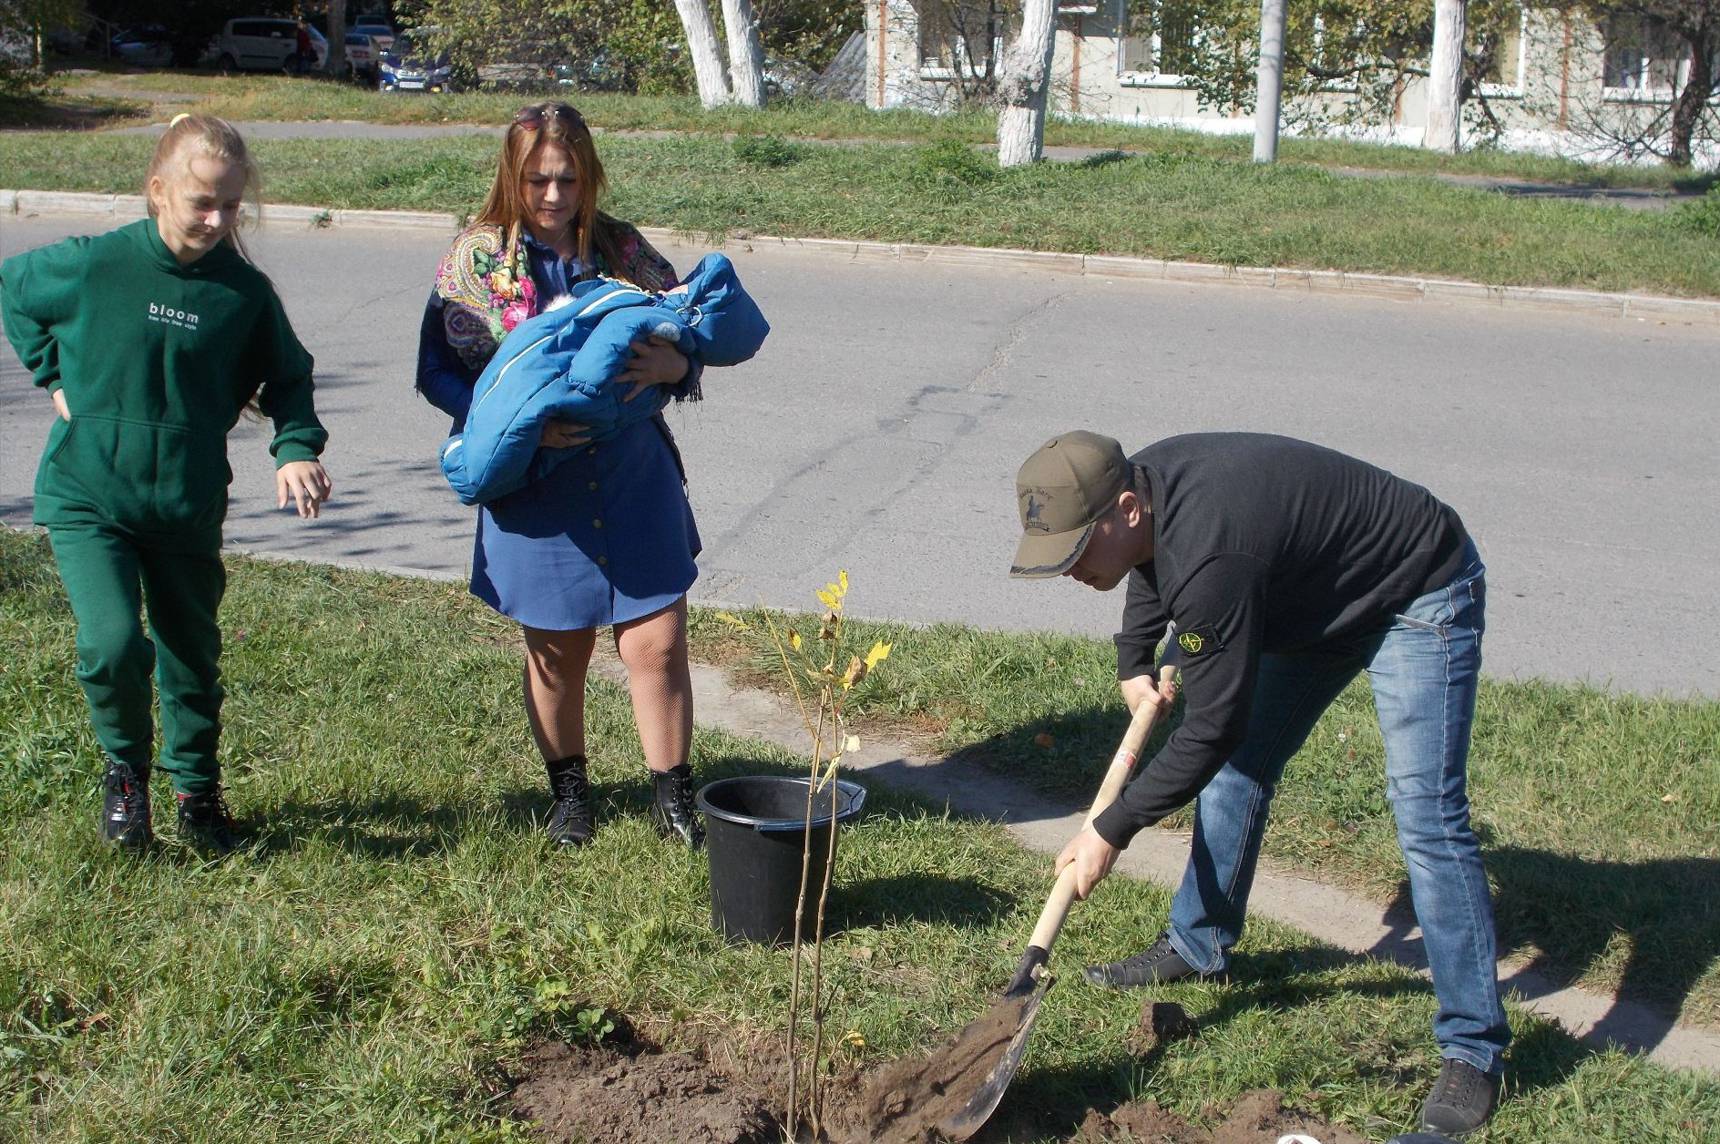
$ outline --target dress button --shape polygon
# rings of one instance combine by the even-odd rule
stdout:
[[[588,455],[595,455],[599,449],[594,445],[587,449]]]
[[[588,489],[595,492],[599,487],[599,483],[596,481],[590,481],[588,484]]]
[[[607,562],[607,557],[601,555],[597,557],[596,562],[599,566],[606,566]]]
[[[603,526],[603,522],[601,518],[594,518],[592,524],[594,529],[601,529]]]

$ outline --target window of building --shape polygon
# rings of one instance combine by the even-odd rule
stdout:
[[[949,77],[957,75],[970,78],[996,73],[1004,50],[1004,38],[1011,28],[1011,15],[998,0],[922,0],[919,9],[919,49],[921,74],[928,77]]]
[[[1603,25],[1604,51],[1604,84],[1609,92],[1637,96],[1669,96],[1674,88],[1688,73],[1688,55],[1685,45],[1660,21],[1642,16],[1610,19]]]
[[[1188,0],[1126,0],[1124,27],[1119,49],[1119,68],[1124,75],[1144,78],[1156,82],[1175,83],[1191,70],[1198,32],[1197,8]]]
[[[1486,95],[1493,96],[1522,94],[1526,12],[1519,12],[1514,20],[1509,20],[1499,29],[1473,36],[1470,51],[1477,53],[1487,52],[1488,62],[1481,78]]]

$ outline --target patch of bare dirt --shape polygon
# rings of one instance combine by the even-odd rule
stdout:
[[[779,1118],[783,1074],[781,1054],[758,1045],[745,1051],[655,1052],[642,1045],[579,1047],[556,1043],[542,1045],[525,1058],[525,1075],[511,1095],[515,1113],[532,1122],[538,1139],[559,1144],[776,1144],[783,1139]],[[824,1086],[825,1144],[936,1144],[944,1138],[935,1127],[955,1106],[948,1107],[973,1063],[994,1054],[993,1039],[1016,1024],[1013,1015],[997,1011],[971,1025],[955,1043],[926,1057],[898,1061],[832,1078]],[[1364,1136],[1287,1106],[1277,1091],[1261,1090],[1244,1094],[1214,1128],[1198,1127],[1151,1101],[1130,1102],[1107,1112],[1093,1109],[1066,1140],[1071,1144],[1275,1144],[1284,1135],[1301,1134],[1323,1144],[1368,1144]],[[1031,1110],[1017,1108],[973,1137],[974,1144],[1002,1144],[1013,1137],[1012,1128],[1034,1138],[1048,1135]],[[1176,1013],[1149,1008],[1143,1011],[1143,1028],[1150,1028],[1156,1015],[1160,1041],[1193,1034]],[[1064,1109],[1060,1121],[1064,1133],[1071,1121]]]
[[[904,1059],[832,1084],[826,1114],[832,1144],[932,1144],[945,1138],[938,1127],[957,1115],[979,1091],[987,1074],[1004,1056],[1013,1037],[1039,996],[1029,994],[996,1002],[983,1016],[963,1028],[954,1041],[924,1057]]]
[[[1091,1111],[1074,1138],[1082,1144],[1109,1144],[1126,1141],[1138,1144],[1273,1144],[1286,1135],[1300,1135],[1324,1144],[1368,1144],[1366,1138],[1350,1130],[1284,1106],[1281,1094],[1271,1090],[1254,1090],[1239,1098],[1224,1121],[1210,1131],[1193,1125],[1151,1101],[1130,1102],[1107,1114]]]
[[[694,1054],[641,1052],[631,1055],[608,1047],[586,1048],[553,1043],[542,1046],[526,1057],[527,1077],[517,1085],[511,1100],[520,1116],[535,1122],[541,1139],[572,1144],[633,1142],[703,1144],[771,1144],[782,1139],[779,1127],[769,1112],[765,1096],[742,1079],[727,1077]]]

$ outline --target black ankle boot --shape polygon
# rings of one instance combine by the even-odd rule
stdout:
[[[546,832],[551,841],[559,846],[580,846],[589,842],[594,832],[594,819],[590,805],[586,758],[582,755],[574,755],[546,763],[553,802],[546,826]]]
[[[667,772],[653,772],[655,795],[652,816],[660,836],[678,838],[692,849],[698,849],[704,844],[705,832],[695,804],[693,776],[689,763],[682,763]]]
[[[146,849],[152,841],[151,813],[149,793],[150,768],[136,768],[110,759],[103,778],[104,796],[102,835],[105,841],[126,850],[139,851]]]

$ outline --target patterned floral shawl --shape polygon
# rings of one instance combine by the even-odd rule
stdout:
[[[539,311],[543,302],[531,277],[528,252],[517,229],[478,223],[459,234],[438,266],[435,291],[444,301],[443,317],[448,343],[470,368],[479,368],[486,364],[509,331]],[[678,281],[670,263],[645,241],[634,226],[598,213],[595,249],[596,273],[625,280],[654,293],[672,288]]]

